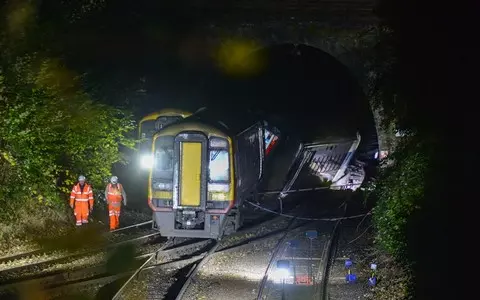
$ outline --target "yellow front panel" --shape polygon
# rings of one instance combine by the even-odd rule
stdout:
[[[173,195],[174,194],[170,191],[154,191],[152,197],[152,198],[161,199],[172,199]]]
[[[198,142],[181,142],[181,166],[180,191],[180,197],[179,202],[181,206],[200,206],[201,194],[201,170],[202,158],[201,154],[202,148],[202,144]]]

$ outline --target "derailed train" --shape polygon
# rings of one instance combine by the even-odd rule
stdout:
[[[206,109],[175,121],[157,131],[153,137],[152,151],[153,157],[148,186],[148,203],[152,210],[156,228],[165,236],[216,238],[242,227],[242,204],[250,198],[257,200],[256,193],[274,190],[270,195],[284,197],[294,190],[321,186],[333,189],[357,189],[361,184],[365,175],[364,166],[359,161],[369,157],[367,148],[376,143],[373,120],[368,102],[347,68],[328,54],[308,46],[280,45],[259,51],[252,61],[262,61],[261,68],[254,73],[240,80],[224,76],[218,81],[213,79],[208,98],[211,107],[223,107],[227,98],[230,106],[221,112]],[[253,109],[255,113],[246,115],[239,113],[244,109]],[[263,197],[261,205],[266,205],[269,200],[273,197]],[[262,115],[262,111],[268,111],[268,115]]]
[[[154,157],[153,166],[150,173],[148,204],[154,212],[154,223],[163,236],[218,238],[223,234],[237,230],[241,225],[241,216],[239,208],[243,200],[254,196],[259,182],[262,178],[266,154],[278,138],[266,122],[245,119],[237,120],[229,119],[228,125],[217,117],[213,111],[202,111],[167,126],[155,134],[153,138],[152,150]]]
[[[352,182],[350,176],[351,162],[360,141],[358,135],[337,142],[311,141],[307,143],[293,137],[283,136],[279,129],[263,119],[241,115],[226,116],[211,110],[202,110],[190,116],[176,120],[157,131],[152,140],[152,150],[153,158],[148,187],[148,204],[152,210],[155,227],[164,236],[207,238],[217,238],[235,231],[242,226],[242,214],[240,208],[244,200],[254,199],[261,188],[265,188],[265,183],[274,177],[281,181],[282,196],[285,196],[298,180],[301,173],[308,169],[323,181],[328,181],[332,188],[338,187],[339,183],[350,182],[353,189],[362,179],[361,174],[356,183]],[[282,158],[271,154],[273,147],[285,148]],[[291,162],[282,168],[276,168],[281,160]]]

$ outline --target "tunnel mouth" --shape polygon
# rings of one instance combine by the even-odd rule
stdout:
[[[356,137],[358,131],[362,138],[359,148],[363,159],[373,158],[378,148],[378,140],[375,123],[368,99],[350,69],[336,58],[330,54],[318,48],[304,44],[282,43],[259,48],[249,54],[257,61],[261,61],[261,67],[256,72],[245,75],[233,76],[229,74],[222,74],[222,80],[215,84],[212,89],[216,106],[228,109],[232,106],[236,109],[248,110],[280,126],[284,132],[295,134],[301,139],[307,141],[317,139],[325,141]],[[228,98],[228,107],[225,105]]]

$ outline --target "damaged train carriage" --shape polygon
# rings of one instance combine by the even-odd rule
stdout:
[[[355,158],[361,139],[360,133],[355,136],[347,137],[334,140],[324,140],[298,143],[297,149],[292,156],[291,165],[286,176],[280,198],[286,197],[289,192],[296,191],[305,191],[310,189],[323,188],[328,188],[334,190],[357,190],[362,184],[365,177],[364,163]]]
[[[230,119],[229,125],[213,117],[207,113],[198,113],[191,117],[164,128],[154,136],[152,150],[154,154],[154,162],[150,174],[148,203],[152,210],[155,226],[163,236],[170,236],[204,238],[219,238],[223,235],[235,231],[241,226],[242,220],[239,208],[243,200],[253,197],[263,174],[266,149],[265,135],[267,129],[264,122],[249,122],[244,119],[236,125],[234,120]],[[250,127],[238,125],[249,123]],[[272,138],[266,141],[271,144]],[[276,135],[273,140],[279,139]]]

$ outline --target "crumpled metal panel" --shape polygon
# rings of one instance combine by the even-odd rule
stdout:
[[[352,145],[352,141],[335,144],[318,145],[307,150],[312,152],[313,156],[308,166],[311,173],[319,177],[324,181],[332,181],[339,170],[342,164],[346,158],[350,149]]]

